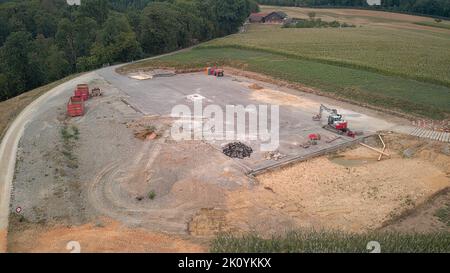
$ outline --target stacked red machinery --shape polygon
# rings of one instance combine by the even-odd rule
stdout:
[[[206,70],[206,74],[208,75],[212,75],[218,77],[223,77],[224,75],[224,70],[216,67],[216,66],[212,67],[207,67]]]
[[[87,84],[78,84],[76,90],[75,88],[74,95],[77,97],[81,97],[84,101],[88,100],[90,96],[89,92],[89,88]]]
[[[74,96],[72,96],[67,104],[67,112],[68,116],[72,117],[83,116],[85,112],[85,104],[84,102],[90,98],[89,90],[89,86],[86,84],[78,84],[74,92]]]
[[[83,116],[85,111],[84,100],[82,97],[78,96],[72,96],[67,104],[67,112],[68,116],[72,117]]]

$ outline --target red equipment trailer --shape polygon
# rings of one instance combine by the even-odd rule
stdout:
[[[212,75],[218,77],[223,77],[224,75],[224,70],[222,69],[220,69],[215,66],[213,67],[207,67],[206,70],[206,74],[208,75]]]
[[[224,76],[224,72],[223,69],[215,69],[214,72],[214,76],[218,77],[222,77]]]
[[[74,93],[74,94],[76,97],[80,97],[84,100],[88,100],[90,95],[89,94],[89,88],[87,84],[79,84],[76,89]]]
[[[67,112],[68,116],[73,117],[79,116],[83,116],[84,114],[85,107],[84,106],[84,99],[81,97],[74,96],[70,98],[68,103],[67,106]]]

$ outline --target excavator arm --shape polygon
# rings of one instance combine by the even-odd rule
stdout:
[[[336,109],[332,109],[325,106],[326,105],[321,104],[320,107],[319,114],[318,114],[314,116],[313,115],[313,120],[318,121],[320,121],[322,117],[323,111],[329,112],[329,113],[333,115],[337,115],[337,111]]]

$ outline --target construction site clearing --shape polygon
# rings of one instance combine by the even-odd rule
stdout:
[[[84,115],[70,117],[65,106],[75,87],[67,85],[67,91],[51,99],[27,126],[19,145],[10,209],[8,252],[66,252],[64,241],[77,240],[90,252],[207,252],[209,239],[220,232],[246,233],[253,232],[268,236],[298,229],[334,229],[356,232],[384,229],[395,229],[398,219],[439,193],[445,194],[450,184],[450,151],[448,142],[420,138],[410,135],[416,128],[406,120],[345,103],[236,75],[215,70],[219,74],[199,72],[157,77],[139,72],[128,75],[118,75],[112,67],[95,72],[89,81],[76,83],[100,89],[103,95],[84,101]],[[228,105],[272,104],[280,106],[280,146],[274,151],[261,151],[261,141],[174,140],[170,134],[172,125],[184,117],[171,117],[172,107],[181,104],[192,107],[196,98],[202,98],[205,104]],[[450,228],[438,221],[429,226],[417,225],[422,233]],[[412,224],[408,231],[415,231]],[[132,238],[133,244],[125,243]]]

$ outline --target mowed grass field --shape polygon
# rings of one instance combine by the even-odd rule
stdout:
[[[209,43],[215,46],[239,46],[248,48],[269,50],[274,53],[291,54],[304,59],[308,59],[348,67],[354,67],[391,75],[399,76],[450,86],[450,33],[433,32],[428,30],[391,29],[370,26],[338,29],[334,28],[320,29],[316,28],[304,29],[281,28],[275,25],[251,25],[245,34],[238,34]]]
[[[416,79],[433,82],[450,86],[450,30],[422,27],[403,18],[410,15],[398,15],[398,19],[391,13],[387,13],[390,17],[386,17],[385,12],[354,11],[357,15],[351,16],[341,10],[336,10],[336,15],[332,16],[331,10],[292,8],[272,8],[263,8],[263,11],[282,10],[288,13],[291,17],[306,18],[309,11],[315,11],[317,17],[327,21],[337,20],[343,22],[355,24],[357,28],[348,28],[338,29],[334,28],[320,29],[315,28],[305,29],[283,29],[276,25],[250,25],[246,33],[234,35],[213,41],[211,45],[223,46],[238,45],[252,48],[269,49],[277,52],[293,54],[300,57],[342,65],[359,67],[393,75],[399,75]],[[426,22],[430,24],[434,23],[418,17],[419,23]],[[368,16],[374,14],[380,14],[380,17]],[[439,24],[445,25],[446,21]]]
[[[312,9],[281,7],[263,7],[262,11],[281,10],[286,12],[292,17],[306,18],[309,11],[315,11],[317,17],[327,21],[337,20],[358,25],[354,28],[344,28],[304,29],[282,28],[278,25],[265,25],[253,24],[248,26],[246,31],[206,43],[192,50],[150,61],[141,62],[127,67],[126,69],[137,69],[154,66],[189,67],[199,67],[214,64],[227,65],[265,74],[275,78],[305,85],[319,90],[323,93],[375,106],[436,119],[442,119],[450,117],[450,30],[416,24],[425,22],[429,24],[435,23],[433,19],[423,17],[372,11],[337,9]]]

